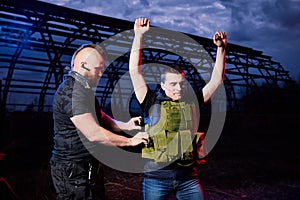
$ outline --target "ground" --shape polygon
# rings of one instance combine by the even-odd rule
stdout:
[[[292,158],[284,157],[264,157],[264,155],[257,156],[255,152],[251,155],[244,154],[241,150],[234,153],[230,150],[226,150],[217,146],[214,151],[209,155],[207,163],[199,167],[201,183],[203,187],[207,200],[214,200],[257,199],[262,200],[266,199],[287,200],[293,200],[300,199],[300,176],[299,171],[300,167],[300,163]],[[10,169],[5,169],[10,173],[5,173],[5,177],[18,197],[23,200],[43,199],[48,200],[55,198],[54,192],[49,173],[49,164],[46,162],[38,168],[33,168],[25,162],[23,163],[14,162],[15,166],[10,166]],[[106,200],[138,200],[142,199],[142,174],[128,173],[117,171],[107,166],[103,166]],[[2,193],[0,199],[14,199],[9,190],[2,181],[1,188]]]
[[[207,163],[199,167],[199,175],[207,200],[285,200],[300,200],[300,157],[298,133],[299,127],[299,118],[297,114],[283,117],[268,114],[268,118],[259,116],[248,115],[233,117],[228,116],[221,136],[213,150],[209,153]],[[54,189],[50,178],[48,161],[51,155],[52,145],[52,125],[48,123],[48,127],[42,127],[38,129],[27,122],[25,124],[10,127],[11,135],[3,137],[7,145],[1,150],[8,155],[0,161],[1,165],[0,173],[10,185],[16,195],[13,195],[5,183],[1,178],[0,191],[0,200],[8,200],[17,197],[21,200],[51,200],[55,198]],[[127,173],[118,171],[104,165],[103,170],[106,200],[142,200],[142,174]],[[28,130],[33,126],[36,133]],[[12,120],[10,124],[20,124]],[[19,127],[23,130],[12,130]],[[38,119],[34,118],[35,125]],[[41,121],[47,121],[40,117]],[[21,117],[22,121],[27,118]],[[284,117],[288,120],[283,122]]]

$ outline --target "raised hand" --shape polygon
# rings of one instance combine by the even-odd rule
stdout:
[[[219,47],[226,47],[227,45],[227,33],[225,32],[216,32],[214,35],[213,39],[214,43],[215,44]]]
[[[135,34],[141,34],[141,35],[145,33],[145,32],[149,30],[150,26],[150,20],[146,18],[137,18],[135,21],[134,28]]]

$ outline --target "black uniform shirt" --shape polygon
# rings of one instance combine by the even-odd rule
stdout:
[[[100,111],[98,102],[95,98],[94,93],[87,80],[81,75],[76,72],[71,72],[65,79],[59,87],[56,92],[54,97],[53,108],[54,130],[54,143],[53,154],[52,159],[56,161],[67,161],[84,162],[89,160],[92,158],[88,150],[92,151],[94,144],[88,141],[83,135],[75,126],[70,119],[73,116],[82,114],[87,113],[92,113],[97,120],[97,118],[95,110]]]

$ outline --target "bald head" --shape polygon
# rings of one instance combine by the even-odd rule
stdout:
[[[101,47],[97,45],[89,45],[79,48],[74,54],[72,60],[72,71],[75,71],[87,78],[91,84],[92,87],[95,87],[98,83],[99,78],[102,74],[102,70],[104,69],[105,65],[104,66],[105,58],[105,53]]]
[[[71,64],[72,69],[74,66],[74,61],[77,56],[78,53],[86,49],[93,49],[97,51],[104,59],[107,59],[107,55],[105,50],[101,45],[97,44],[92,44],[93,43],[89,44],[84,44],[79,47],[74,53],[72,57]]]
[[[102,57],[95,49],[90,47],[86,47],[77,53],[74,58],[73,65],[73,70],[79,72],[79,73],[82,72],[84,73],[86,70],[90,69],[87,65],[92,62],[93,62],[98,59],[102,58]],[[85,68],[82,68],[82,66],[83,64]]]

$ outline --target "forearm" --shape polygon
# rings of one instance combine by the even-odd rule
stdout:
[[[129,69],[130,75],[134,76],[140,74],[141,74],[141,70],[142,58],[141,60],[142,54],[142,45],[143,35],[141,34],[136,34],[134,38],[131,50],[129,64]]]
[[[132,146],[131,138],[129,138],[119,135],[117,135],[101,127],[100,128],[100,134],[99,132],[93,140],[93,142],[95,142],[100,143],[109,146],[117,146],[121,147],[128,146]]]
[[[212,73],[211,80],[216,83],[217,87],[220,86],[223,82],[225,72],[226,64],[226,51],[225,47],[221,46],[222,47],[218,47],[217,50],[216,60],[213,72]]]
[[[86,113],[84,114],[78,115],[71,118],[71,120],[74,124],[89,141],[99,143],[110,146],[130,146],[133,144],[132,143],[131,139],[123,136],[117,135],[102,126],[99,126],[96,122],[92,114],[90,113]],[[113,120],[108,116],[106,116],[106,120]],[[116,126],[115,124],[109,127]],[[105,122],[108,123],[108,121]]]
[[[220,85],[222,85],[224,77],[226,65],[226,48],[223,46],[217,48],[217,51],[215,65],[212,73],[211,78],[207,85],[204,87],[203,92],[204,98],[204,102],[207,102],[213,95],[216,91]]]
[[[145,81],[142,72],[142,46],[143,34],[135,34],[131,51],[129,63],[129,71],[137,100],[141,103],[145,97],[147,90],[146,82]]]

